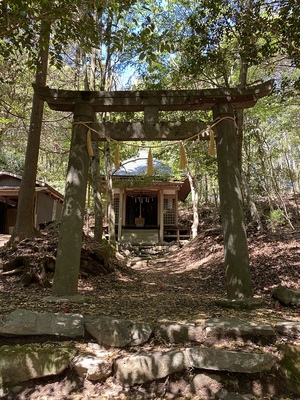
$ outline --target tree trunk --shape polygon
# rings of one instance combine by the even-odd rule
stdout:
[[[194,180],[189,171],[187,175],[188,177],[191,189],[192,202],[193,212],[193,223],[191,228],[192,232],[192,237],[193,239],[197,236],[198,232],[199,221],[198,206],[198,194],[195,187],[194,182]]]
[[[94,121],[95,116],[93,108],[87,104],[76,104],[74,108],[74,121],[68,167],[64,202],[63,206],[58,246],[53,288],[52,292],[54,296],[73,296],[77,294],[79,272],[82,242],[83,226],[85,212],[86,194],[89,166],[89,156],[87,150],[87,135],[88,127],[78,124],[75,122]]]
[[[18,207],[16,224],[14,230],[10,239],[10,243],[22,240],[26,238],[34,237],[36,231],[34,225],[34,209],[35,191],[40,139],[43,116],[44,101],[39,99],[34,92],[30,123],[25,159],[24,171],[22,177],[18,201]],[[50,22],[46,20],[42,20],[41,27],[41,31],[39,41],[39,49],[38,62],[35,80],[35,84],[39,86],[46,86],[50,35]]]
[[[227,295],[229,299],[239,299],[252,297],[252,285],[249,264],[249,258],[246,233],[242,203],[242,196],[240,186],[240,179],[238,165],[236,135],[233,107],[228,103],[217,104],[213,107],[214,121],[221,120],[215,127],[216,133],[218,172],[218,176],[220,195],[220,206],[224,240],[224,242]]]
[[[109,143],[105,142],[104,146],[105,150],[105,159],[107,191],[107,209],[108,227],[109,241],[114,247],[116,243],[115,226],[115,214],[113,205],[114,205],[113,193],[112,180],[112,170]]]
[[[241,175],[243,185],[246,195],[246,199],[250,209],[250,212],[252,220],[256,223],[257,229],[258,230],[262,232],[263,230],[263,226],[261,222],[260,216],[255,203],[252,197],[251,191],[250,189],[244,173],[242,169]]]
[[[93,148],[94,156],[92,159],[91,167],[92,171],[92,184],[93,188],[94,208],[95,225],[94,230],[94,238],[100,242],[102,238],[103,232],[103,212],[101,198],[101,179],[100,174],[99,151],[98,142],[93,142]]]
[[[246,198],[250,211],[251,216],[253,220],[257,225],[257,228],[262,231],[262,226],[259,214],[255,203],[252,197],[250,189],[245,176],[243,172],[243,159],[242,159],[244,123],[244,109],[240,109],[235,111],[236,116],[237,130],[237,145],[238,165],[239,171],[241,178],[241,185],[243,185],[246,194]],[[247,82],[247,77],[249,66],[247,61],[241,61],[240,71],[239,78],[239,85],[243,90],[246,86]],[[251,2],[252,1],[248,2],[248,6],[251,10]]]

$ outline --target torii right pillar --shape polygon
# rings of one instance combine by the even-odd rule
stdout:
[[[226,277],[227,297],[232,300],[249,298],[253,297],[252,284],[249,263],[249,257],[245,224],[244,220],[243,205],[240,183],[240,173],[238,167],[237,147],[236,136],[236,128],[233,105],[229,103],[218,103],[213,106],[213,111],[214,121],[219,121],[215,127],[216,135],[216,140],[220,202],[220,208],[222,225],[224,237],[224,244]]]

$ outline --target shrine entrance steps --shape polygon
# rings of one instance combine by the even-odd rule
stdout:
[[[172,251],[175,251],[181,248],[183,244],[182,243],[174,242],[158,244],[144,243],[121,243],[119,246],[119,251],[127,260],[127,265],[130,266],[139,265],[147,266],[149,261],[156,259],[162,258],[166,254]]]

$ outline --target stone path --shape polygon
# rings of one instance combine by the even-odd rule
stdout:
[[[0,234],[0,247],[4,246],[6,244],[10,237],[10,235],[2,234]]]
[[[268,396],[283,388],[276,383],[284,381],[285,395],[300,395],[300,350],[300,322],[282,322],[272,326],[244,321],[234,318],[212,318],[197,324],[158,323],[154,326],[105,316],[85,316],[80,314],[64,313],[57,314],[32,312],[24,309],[19,309],[0,319],[0,338],[4,342],[6,337],[45,337],[45,344],[27,344],[15,346],[1,345],[0,351],[0,395],[12,385],[16,385],[28,380],[61,373],[65,368],[72,368],[80,377],[95,382],[102,382],[112,376],[124,387],[133,387],[171,378],[175,374],[193,371],[193,384],[186,384],[185,390],[194,395],[201,395],[201,399],[225,399],[231,393],[230,388],[237,387],[236,394],[243,388],[238,379],[254,376],[262,388],[261,396]],[[225,374],[235,374],[236,387],[223,378]],[[254,398],[255,393],[242,393],[235,399]],[[75,345],[87,339],[87,333],[90,341],[85,345]],[[54,336],[58,337],[56,344],[46,339]],[[273,384],[264,385],[264,380],[271,377]],[[207,396],[203,390],[204,386],[207,390]],[[265,347],[258,347],[263,342]],[[66,341],[72,337],[72,342]],[[95,342],[91,344],[92,337]]]

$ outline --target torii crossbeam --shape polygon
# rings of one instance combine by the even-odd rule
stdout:
[[[53,292],[53,296],[73,296],[77,293],[87,182],[88,178],[89,158],[87,151],[87,131],[93,129],[93,140],[107,140],[126,141],[139,140],[143,141],[182,140],[190,138],[208,126],[201,121],[158,122],[158,111],[180,111],[212,110],[214,122],[218,122],[215,127],[222,224],[224,235],[225,261],[228,298],[238,299],[252,297],[251,279],[249,269],[249,260],[238,169],[234,110],[252,107],[256,104],[257,100],[270,94],[274,83],[270,81],[265,83],[247,88],[190,90],[128,91],[103,92],[99,91],[70,91],[34,86],[35,93],[54,110],[73,112],[74,117],[65,196],[57,255]],[[100,112],[144,112],[144,122],[126,122],[121,124],[106,122],[96,123],[95,113]]]

